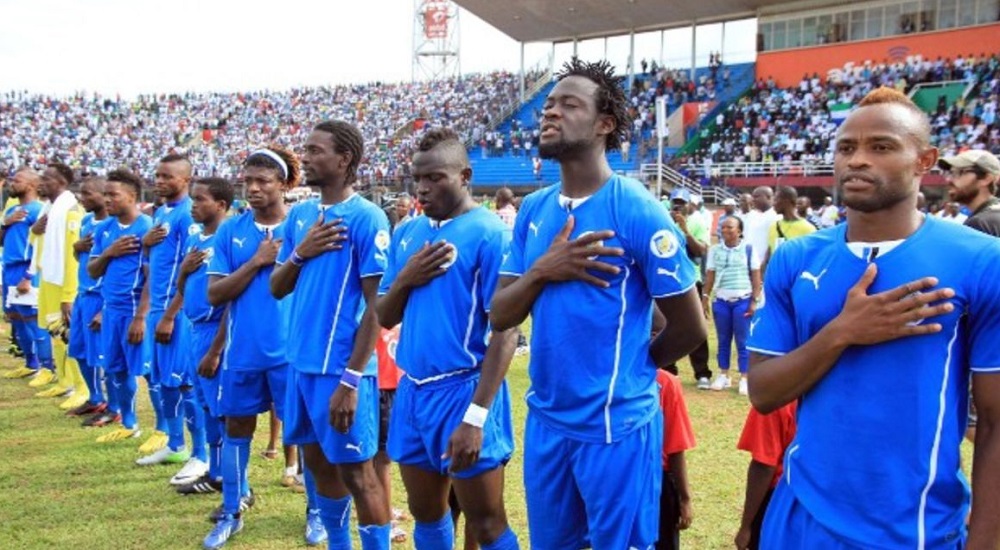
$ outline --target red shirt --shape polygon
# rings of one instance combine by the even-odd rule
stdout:
[[[761,414],[756,409],[751,407],[746,420],[741,436],[737,445],[738,449],[750,452],[753,460],[775,468],[775,473],[770,484],[772,488],[776,486],[782,475],[783,454],[794,438],[796,433],[796,423],[797,401],[794,401],[769,414]]]
[[[396,349],[398,343],[400,331],[400,325],[396,325],[392,330],[382,329],[379,337],[376,342],[376,346],[375,350],[377,355],[378,369],[378,385],[380,390],[395,389],[398,387],[398,382],[403,375],[403,372],[398,366],[395,359]]]
[[[668,456],[694,448],[696,444],[683,393],[683,389],[679,378],[663,370],[657,370],[657,382],[660,387],[660,401],[664,416],[664,438],[662,454],[662,467],[664,471],[669,471]]]

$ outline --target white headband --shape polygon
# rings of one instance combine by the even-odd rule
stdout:
[[[265,156],[274,161],[282,170],[283,181],[287,181],[289,176],[287,164],[285,162],[279,155],[268,149],[261,149],[254,151],[247,157],[247,161],[256,156],[260,155]]]

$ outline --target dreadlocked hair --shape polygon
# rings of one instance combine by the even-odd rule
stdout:
[[[627,131],[630,125],[631,118],[626,109],[627,101],[624,89],[622,86],[623,78],[615,76],[613,66],[607,61],[585,62],[574,56],[570,61],[564,64],[561,70],[556,76],[558,81],[574,75],[589,79],[598,86],[595,95],[595,102],[597,110],[600,114],[611,116],[615,125],[614,130],[606,136],[605,146],[606,150],[618,150],[625,139]]]
[[[300,184],[301,176],[301,164],[298,157],[288,149],[280,145],[272,144],[263,148],[272,152],[282,159],[287,167],[288,175],[284,180],[288,188],[292,188],[296,187]],[[263,154],[255,155],[251,154],[244,163],[244,167],[251,167],[266,168],[274,170],[281,174],[282,170],[281,166],[271,158]]]
[[[354,125],[344,121],[336,120],[320,122],[314,127],[314,131],[321,131],[330,134],[336,152],[340,154],[349,154],[351,158],[347,167],[346,184],[353,184],[357,179],[357,171],[364,153],[364,139],[360,130]]]

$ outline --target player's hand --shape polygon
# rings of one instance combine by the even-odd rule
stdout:
[[[407,288],[413,288],[425,285],[434,278],[446,272],[442,266],[452,260],[456,253],[455,246],[443,240],[435,243],[425,243],[423,247],[409,259],[397,277],[401,284]]]
[[[478,460],[482,448],[483,436],[483,430],[462,421],[452,434],[448,442],[447,449],[441,459],[451,459],[449,472],[459,472],[473,466]]]
[[[594,275],[588,271],[598,271],[614,275],[619,274],[620,268],[596,259],[597,256],[624,256],[624,250],[616,247],[608,247],[601,244],[604,240],[614,238],[614,232],[609,230],[595,231],[571,241],[569,239],[575,224],[574,216],[570,215],[545,254],[538,259],[532,268],[540,275],[543,281],[550,282],[577,280],[587,282],[606,289],[610,284]]]
[[[347,239],[347,227],[342,225],[343,220],[338,218],[324,224],[321,216],[308,230],[301,243],[296,247],[295,252],[304,259],[310,259],[329,251],[343,249],[342,243]]]
[[[683,233],[687,234],[688,232],[687,219],[684,215],[677,211],[671,210],[671,217],[674,222]]]
[[[103,316],[101,311],[98,311],[94,317],[93,317],[88,326],[89,326],[90,330],[95,331],[101,331],[102,320]]]
[[[22,295],[29,293],[31,288],[31,280],[27,279],[21,279],[16,286],[17,294]]]
[[[750,303],[746,312],[744,315],[744,317],[749,319],[753,317],[755,313],[757,308],[757,304],[755,299],[751,298]]]
[[[74,252],[78,254],[86,253],[90,252],[93,246],[94,239],[93,238],[93,233],[77,240],[73,246]]]
[[[203,264],[208,254],[202,250],[192,250],[185,255],[180,267],[181,273],[185,275],[190,275],[199,269]]]
[[[146,329],[145,318],[141,316],[135,316],[129,325],[127,335],[128,344],[137,345],[141,344],[145,336]]]
[[[168,233],[167,229],[163,224],[159,224],[148,231],[142,239],[142,245],[147,248],[150,248],[159,244],[166,239]]]
[[[68,302],[64,302],[60,304],[60,309],[62,317],[63,323],[69,326],[71,317],[72,309],[72,303]]]
[[[199,376],[210,379],[215,377],[220,363],[220,355],[210,351],[203,356],[199,362],[197,371],[198,371]]]
[[[163,344],[169,344],[171,340],[175,325],[175,319],[164,314],[157,323],[154,330],[155,342]]]
[[[890,290],[871,295],[867,292],[877,274],[877,267],[874,263],[869,265],[859,281],[849,290],[845,304],[840,314],[831,322],[849,345],[872,345],[909,336],[929,334],[938,332],[943,329],[940,323],[922,323],[928,319],[949,313],[955,308],[948,300],[954,296],[954,290],[949,288],[930,289],[938,285],[938,278],[927,277],[910,282]]]
[[[47,220],[48,222],[47,214],[40,217],[32,226],[30,230],[33,234],[37,235],[41,235],[45,233],[47,226]]]
[[[746,550],[749,548],[751,536],[751,529],[748,527],[740,527],[734,539],[735,546],[737,550]]]
[[[349,388],[342,384],[338,384],[337,388],[333,393],[329,402],[330,423],[333,428],[341,433],[347,433],[354,423],[358,400],[358,390]]]
[[[690,499],[681,499],[679,503],[679,517],[677,526],[678,530],[686,530],[691,526],[693,519],[693,508]]]
[[[18,223],[22,221],[26,218],[28,214],[27,210],[22,208],[18,208],[13,212],[9,215],[5,217],[2,223],[5,226],[9,226]]]
[[[282,240],[280,239],[274,239],[270,236],[262,241],[251,260],[257,267],[262,268],[275,264]]]
[[[115,258],[139,252],[141,248],[141,244],[138,238],[132,235],[125,235],[115,240],[105,251],[110,257]]]

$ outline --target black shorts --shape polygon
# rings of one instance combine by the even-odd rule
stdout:
[[[396,389],[379,389],[379,421],[378,452],[385,452],[387,443],[391,411],[395,399]]]

